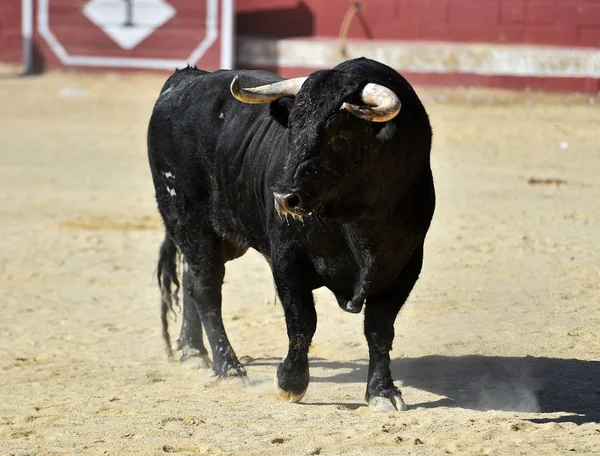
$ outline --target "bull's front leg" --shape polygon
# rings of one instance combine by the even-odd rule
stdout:
[[[408,262],[392,287],[384,292],[369,297],[366,302],[364,328],[369,350],[369,363],[367,387],[365,398],[370,409],[374,411],[402,411],[407,409],[400,391],[394,384],[390,367],[390,353],[394,338],[394,323],[399,311],[411,292],[418,278],[421,269],[423,252],[420,248],[415,253],[412,259]]]
[[[308,353],[311,342],[316,329],[317,319],[312,293],[312,289],[307,282],[308,272],[300,265],[285,259],[279,262],[273,262],[273,273],[276,287],[284,310],[289,341],[288,353],[278,367],[274,385],[281,397],[290,402],[298,402],[304,397],[310,381],[308,359]]]
[[[408,409],[403,400],[399,389],[394,384],[390,368],[390,353],[394,337],[394,322],[400,307],[397,302],[367,301],[365,312],[365,332],[369,349],[369,362],[367,388],[365,398],[370,409],[374,411],[402,411]]]

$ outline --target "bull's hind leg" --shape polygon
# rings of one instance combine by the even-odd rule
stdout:
[[[228,339],[222,320],[222,294],[221,290],[225,272],[225,265],[227,248],[219,237],[211,231],[201,233],[201,243],[190,256],[186,253],[186,258],[189,268],[189,287],[186,288],[199,316],[207,336],[212,352],[212,368],[219,377],[236,376],[246,376],[246,371],[240,363]]]
[[[177,349],[183,352],[180,358],[181,362],[193,357],[199,357],[202,361],[205,367],[210,367],[210,360],[208,356],[208,352],[204,345],[202,327],[201,322],[192,293],[193,278],[187,262],[184,258],[183,265],[183,277],[182,281],[183,295],[183,318],[180,336],[177,342]]]
[[[390,356],[394,335],[394,323],[400,309],[408,297],[421,271],[423,251],[419,249],[405,266],[399,277],[395,286],[384,292],[369,297],[366,302],[364,327],[369,349],[369,363],[367,387],[365,398],[371,410],[376,411],[400,411],[408,409],[399,390],[394,384],[390,368]]]

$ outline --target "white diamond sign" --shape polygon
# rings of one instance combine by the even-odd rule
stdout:
[[[175,15],[175,9],[164,0],[90,0],[83,8],[84,15],[102,30],[123,49],[129,50],[134,48],[161,26]]]
[[[60,65],[85,67],[150,69],[172,71],[176,68],[182,68],[189,64],[200,64],[205,69],[212,71],[219,68],[220,50],[219,6],[221,1],[230,6],[234,0],[37,0],[37,30],[45,43],[58,59]],[[87,24],[85,39],[81,40],[82,28]],[[232,19],[232,15],[225,15],[221,20]]]

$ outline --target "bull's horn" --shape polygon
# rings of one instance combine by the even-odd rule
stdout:
[[[359,106],[347,103],[343,103],[340,109],[344,109],[356,116],[362,119],[373,122],[385,122],[394,118],[399,112],[401,108],[401,102],[398,96],[390,89],[381,85],[370,83],[364,87],[362,94],[362,101],[366,104],[363,106]]]
[[[257,104],[269,103],[283,97],[295,97],[299,91],[302,85],[307,78],[306,77],[289,79],[270,84],[252,88],[244,88],[240,86],[239,77],[237,74],[231,84],[230,89],[233,96],[238,100],[244,103]]]

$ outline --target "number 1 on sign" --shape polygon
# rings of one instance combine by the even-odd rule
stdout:
[[[126,4],[126,16],[124,26],[127,27],[132,27],[134,26],[133,19],[133,0],[123,0]]]

